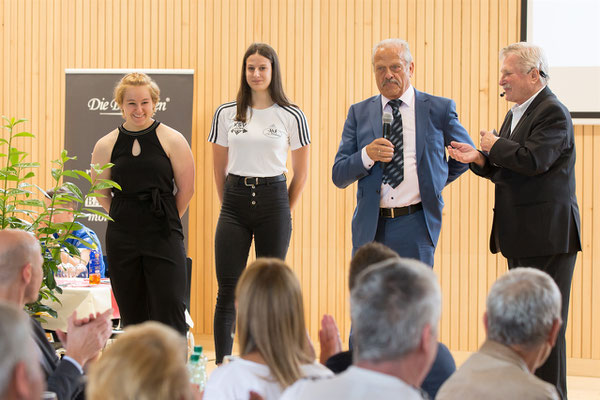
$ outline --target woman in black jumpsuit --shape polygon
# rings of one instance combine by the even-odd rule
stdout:
[[[114,163],[113,167],[105,171],[100,178],[108,178],[117,182],[122,190],[104,191],[105,197],[98,200],[114,220],[109,222],[106,237],[107,254],[112,286],[124,325],[136,324],[148,320],[154,320],[167,324],[185,335],[186,331],[184,296],[186,285],[185,261],[186,257],[183,239],[183,232],[180,218],[186,210],[194,189],[194,170],[192,154],[187,142],[180,133],[152,119],[159,96],[158,86],[146,74],[132,73],[124,76],[115,89],[115,100],[121,109],[126,122],[98,141],[92,155],[92,163],[103,165],[108,162]]]

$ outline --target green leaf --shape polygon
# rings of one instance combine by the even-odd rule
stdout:
[[[65,241],[65,242],[62,243],[62,246],[66,248],[69,254],[73,256],[78,256],[80,255],[80,251],[76,246],[71,243]],[[75,238],[74,236],[70,235],[69,234],[67,238]]]
[[[109,179],[99,179],[94,186],[98,185],[98,189],[115,188],[119,190],[122,190],[120,185],[117,183]]]
[[[32,134],[28,132],[21,132],[14,135],[12,136],[15,137],[27,137],[34,138],[36,137]],[[24,119],[23,121],[25,121]]]
[[[59,180],[62,175],[62,173],[61,169],[56,168],[52,168],[51,170],[51,174],[53,178],[57,181],[59,181]]]
[[[18,168],[36,168],[40,166],[40,164],[36,162],[23,162],[15,164],[14,163],[13,167]]]
[[[18,202],[18,204],[23,205],[33,206],[43,208],[44,206],[44,202],[40,200],[36,199],[28,199],[26,200],[22,200]]]
[[[112,217],[111,219],[110,216],[104,212],[95,209],[87,208],[83,208],[83,211],[91,213],[107,219],[112,221]]]
[[[71,170],[74,172],[81,177],[82,177],[88,181],[90,183],[92,183],[92,179],[90,175],[87,172],[79,170]]]
[[[72,178],[79,179],[79,175],[76,173],[70,170],[64,170],[63,173],[64,176],[67,176]]]
[[[27,121],[27,119],[21,119],[15,120],[13,117],[12,122],[13,122],[13,126],[14,126]]]
[[[77,185],[76,185],[71,182],[65,182],[64,185],[67,188],[75,195],[76,195],[79,200],[82,201],[84,198],[85,197]]]

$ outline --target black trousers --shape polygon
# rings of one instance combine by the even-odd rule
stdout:
[[[567,322],[572,278],[577,252],[572,253],[560,254],[549,256],[539,257],[509,258],[508,263],[509,269],[520,267],[533,267],[541,270],[549,274],[557,284],[562,297],[561,316],[563,322],[558,334],[556,344],[545,363],[541,367],[536,370],[535,375],[543,380],[556,386],[558,392],[562,399],[567,399],[566,364],[566,346],[565,335]]]
[[[120,312],[122,324],[126,326],[141,323],[148,320],[153,320],[161,322],[172,327],[183,335],[187,333],[187,325],[185,321],[186,265],[186,255],[182,235],[178,232],[172,231],[168,235],[164,231],[133,234],[128,230],[119,229],[115,224],[109,224],[106,235],[107,253],[112,287]]]
[[[252,241],[254,237],[256,257],[273,257],[285,259],[289,245],[291,234],[291,216],[286,182],[268,183],[253,187],[247,186],[242,182],[226,180],[222,205],[215,236],[215,256],[218,291],[214,319],[214,337],[217,364],[221,363],[225,355],[231,355],[236,314],[235,309],[235,287],[246,265]]]

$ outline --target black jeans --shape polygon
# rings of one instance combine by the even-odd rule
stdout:
[[[276,257],[284,260],[288,249],[291,233],[291,216],[286,182],[268,183],[255,186],[247,186],[241,181],[226,180],[222,205],[215,236],[215,251],[216,273],[218,284],[218,293],[214,318],[214,334],[216,357],[216,363],[221,363],[225,355],[231,354],[235,324],[235,287],[246,265],[253,236],[254,237],[256,257]]]

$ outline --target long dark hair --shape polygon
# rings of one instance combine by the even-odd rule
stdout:
[[[257,53],[271,61],[272,71],[271,81],[268,88],[272,101],[282,107],[293,105],[284,93],[281,76],[280,64],[275,50],[267,44],[263,43],[254,43],[249,46],[244,55],[242,67],[240,88],[238,92],[236,100],[237,104],[237,112],[234,120],[242,122],[246,122],[248,108],[251,104],[252,96],[250,87],[246,79],[246,63],[249,56]]]

